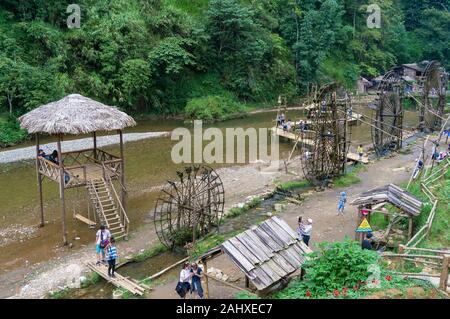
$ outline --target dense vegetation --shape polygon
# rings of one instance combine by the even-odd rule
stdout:
[[[382,24],[380,29],[368,29],[366,22],[368,1],[359,0],[80,0],[76,2],[81,8],[81,27],[69,29],[66,23],[69,13],[65,11],[70,1],[56,0],[3,0],[0,4],[0,113],[8,113],[16,117],[40,105],[76,92],[112,105],[116,105],[133,114],[162,114],[185,113],[214,120],[234,112],[242,112],[245,103],[274,103],[279,93],[291,97],[304,93],[311,82],[335,79],[352,88],[358,76],[374,77],[396,64],[428,59],[439,59],[448,68],[450,64],[450,14],[447,10],[450,0],[377,0],[381,8]]]
[[[394,288],[400,291],[409,287],[427,284],[416,280],[404,278],[387,269],[386,263],[377,252],[368,250],[362,250],[359,243],[348,240],[343,242],[328,243],[324,242],[319,245],[319,249],[312,253],[309,260],[303,265],[305,272],[304,280],[296,279],[291,282],[286,288],[274,294],[273,297],[277,299],[294,299],[321,298],[358,299],[377,292]]]

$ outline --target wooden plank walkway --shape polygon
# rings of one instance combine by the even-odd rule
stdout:
[[[136,295],[142,296],[146,290],[136,283],[129,279],[124,277],[116,272],[114,278],[108,276],[108,268],[105,264],[97,265],[92,262],[88,262],[87,266],[106,280],[111,283],[116,287],[125,289]]]
[[[80,221],[88,225],[89,226],[95,226],[96,224],[97,223],[79,214],[75,214],[74,217]]]
[[[360,162],[364,164],[368,164],[369,162],[369,161],[368,157],[364,156],[363,155],[361,159],[359,159],[359,155],[355,153],[348,152],[347,155],[347,159],[351,161]]]
[[[280,137],[295,141],[297,140],[297,134],[295,134],[291,132],[284,131],[283,129],[273,127],[272,130],[274,132]],[[369,160],[367,156],[363,156],[361,160],[359,158],[358,154],[349,152],[348,154],[347,152],[347,159],[350,161],[360,162],[364,164],[368,164]],[[314,145],[314,141],[309,139],[305,139],[301,141],[306,145],[312,146]]]

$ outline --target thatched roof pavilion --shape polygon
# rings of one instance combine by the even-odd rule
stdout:
[[[60,100],[43,105],[27,113],[19,118],[21,127],[27,130],[29,134],[37,133],[60,134],[84,134],[99,131],[107,131],[122,130],[127,127],[135,126],[137,124],[132,117],[114,107],[108,106],[78,94],[72,94],[65,97]]]
[[[44,177],[59,183],[63,229],[63,240],[67,245],[67,232],[65,222],[65,211],[64,190],[68,188],[81,187],[86,187],[89,195],[89,200],[95,212],[94,219],[98,216],[99,220],[107,226],[116,237],[125,237],[128,231],[128,220],[125,210],[125,193],[123,139],[122,130],[128,127],[135,126],[136,122],[132,117],[112,106],[108,106],[78,94],[71,94],[57,101],[43,105],[27,113],[19,118],[20,126],[36,136],[36,166],[38,181],[41,216],[41,226],[44,226],[44,213],[42,195],[42,181]],[[61,141],[64,135],[71,134],[75,135],[93,133],[93,148],[63,153],[61,149]],[[114,155],[97,148],[96,131],[117,131],[120,138],[120,156]],[[56,157],[40,153],[39,140],[39,133],[58,135]],[[75,217],[91,226],[97,223],[90,219],[90,210],[87,218],[77,213]],[[120,200],[111,180],[119,181],[122,191]]]

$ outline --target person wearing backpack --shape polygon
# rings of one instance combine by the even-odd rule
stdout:
[[[193,272],[191,275],[191,265],[187,262],[185,262],[180,272],[179,281],[175,289],[178,294],[179,294],[181,298],[185,299],[186,295],[191,289],[190,281],[193,275]]]
[[[109,243],[111,236],[110,232],[106,228],[104,225],[101,225],[99,230],[97,231],[96,236],[96,245],[97,261],[97,265],[101,265],[101,262],[106,263],[105,256],[105,247],[107,247]]]

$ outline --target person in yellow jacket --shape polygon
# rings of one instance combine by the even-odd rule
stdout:
[[[363,155],[363,149],[361,144],[360,144],[357,149],[358,157],[359,155],[359,159],[361,162]]]

